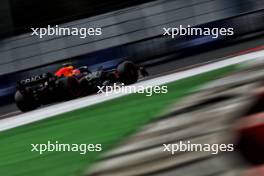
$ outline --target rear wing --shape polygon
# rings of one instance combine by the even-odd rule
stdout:
[[[32,86],[37,84],[46,82],[47,81],[51,78],[55,76],[51,73],[44,73],[44,74],[33,76],[29,78],[22,80],[18,81],[17,85],[18,87],[19,88],[27,86]]]

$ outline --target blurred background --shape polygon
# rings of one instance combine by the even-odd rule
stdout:
[[[0,0],[0,119],[8,118],[21,113],[14,104],[14,95],[17,81],[35,75],[56,70],[61,64],[69,61],[78,66],[86,65],[92,68],[113,66],[122,59],[129,60],[146,67],[152,78],[205,64],[256,51],[262,51],[264,43],[264,0],[130,0],[126,1],[116,0],[21,0]],[[155,175],[188,175],[264,175],[262,167],[252,170],[250,166],[262,165],[264,156],[263,151],[263,130],[255,129],[255,122],[251,130],[237,122],[237,117],[246,116],[244,124],[263,118],[263,114],[259,114],[263,105],[262,95],[263,63],[257,63],[246,68],[242,71],[234,73],[229,77],[201,88],[190,98],[182,102],[180,111],[173,106],[168,110],[175,112],[187,113],[190,120],[186,122],[173,117],[160,123],[153,122],[139,130],[139,132],[115,147],[121,147],[101,157],[102,164],[95,165],[91,170],[85,171],[83,175]],[[147,155],[136,154],[137,160],[130,160],[133,156],[128,159],[118,158],[114,161],[104,161],[127,153],[131,153],[148,149],[166,142],[174,142],[180,139],[188,139],[203,143],[210,141],[218,143],[236,141],[242,155],[235,153],[231,155],[223,154],[216,157],[212,157],[205,154],[183,155],[176,157],[172,160],[160,153],[151,153]],[[31,28],[47,27],[49,25],[58,25],[62,27],[92,28],[102,27],[102,36],[89,36],[83,39],[75,36],[47,36],[41,39],[37,36],[31,36]],[[180,25],[205,28],[234,28],[234,36],[221,36],[215,39],[210,36],[180,36],[173,39],[168,36],[163,36],[163,28],[176,27]],[[149,157],[158,162],[153,164],[143,163],[144,168],[154,168],[154,170],[139,170],[140,161]],[[157,137],[159,142],[146,145],[143,141],[156,141]],[[122,161],[132,162],[129,166],[121,166]],[[200,126],[196,125],[195,117],[201,117],[199,122]],[[214,120],[210,122],[213,113],[207,109],[214,109]],[[185,129],[187,130],[174,132],[175,128]],[[247,107],[247,111],[238,114],[232,112],[241,112]],[[167,138],[163,137],[167,133],[173,133]],[[224,117],[223,120],[215,121],[218,117]],[[200,136],[193,137],[197,132],[201,132]],[[239,80],[247,75],[252,75],[243,80]],[[144,144],[133,144],[136,140]],[[160,157],[152,158],[152,154]],[[172,140],[163,141],[159,138]],[[235,84],[222,84],[227,82]],[[128,150],[126,145],[131,146]],[[183,125],[178,127],[177,123]],[[201,110],[205,113],[201,115]],[[226,113],[232,115],[222,115]],[[251,146],[261,146],[256,148]],[[251,153],[255,149],[255,154]],[[167,117],[171,117],[170,113]]]

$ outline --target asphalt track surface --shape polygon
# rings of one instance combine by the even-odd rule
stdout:
[[[0,131],[8,130],[13,128],[31,123],[55,116],[60,114],[68,112],[93,105],[118,98],[129,94],[130,92],[119,91],[110,93],[106,97],[106,95],[102,93],[89,96],[69,101],[58,103],[51,106],[40,108],[36,110],[25,113],[18,114],[18,115],[3,119],[0,120]],[[188,69],[177,72],[159,76],[154,78],[149,78],[148,80],[140,81],[132,85],[136,88],[142,87],[157,86],[167,84],[172,82],[204,73],[229,66],[241,63],[247,61],[252,61],[263,60],[264,50],[259,50],[259,51],[235,56],[207,64],[202,65],[191,69]]]
[[[255,48],[264,44],[264,36],[260,37],[257,37],[253,39],[239,42],[236,44],[222,48],[220,48],[210,51],[201,53],[197,53],[194,55],[186,57],[179,58],[175,58],[175,59],[165,63],[161,63],[157,65],[147,67],[148,72],[149,72],[151,78],[160,77],[158,76],[164,75],[193,67],[204,64],[216,61],[243,51],[248,49]],[[21,113],[14,104],[8,104],[10,105],[2,106],[0,108],[0,119],[3,119],[21,114]],[[54,105],[49,105],[52,106]]]

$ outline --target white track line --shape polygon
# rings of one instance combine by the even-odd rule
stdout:
[[[61,103],[26,113],[21,114],[16,116],[0,120],[0,131],[4,131],[10,129],[38,121],[57,115],[68,112],[85,107],[86,107],[106,101],[111,100],[125,95],[129,93],[113,93],[113,94],[106,96],[103,94],[98,94],[86,97],[85,97],[70,101]],[[199,74],[214,70],[243,62],[258,59],[264,59],[264,51],[257,51],[259,52],[250,53],[245,55],[239,56],[209,64],[188,70],[167,75],[159,77],[144,81],[134,84],[136,86],[151,86],[160,85],[168,83],[189,77]]]

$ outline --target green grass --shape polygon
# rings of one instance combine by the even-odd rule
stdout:
[[[52,118],[13,129],[0,133],[0,176],[7,176],[73,176],[80,175],[90,164],[96,160],[100,152],[90,152],[85,155],[81,155],[76,152],[52,152],[41,155],[35,152],[31,152],[31,144],[41,143],[45,143],[49,140],[54,142],[58,141],[61,143],[85,143],[102,144],[104,151],[112,147],[122,139],[136,130],[140,126],[150,121],[168,105],[186,95],[192,90],[203,84],[235,69],[236,67],[232,66],[177,81],[168,85],[168,93],[156,95],[148,97],[142,94],[133,94],[85,108],[62,114]]]

